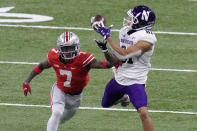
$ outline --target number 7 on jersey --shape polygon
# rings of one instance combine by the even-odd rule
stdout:
[[[71,87],[70,82],[71,84],[72,72],[71,71],[65,70],[60,69],[60,75],[66,75],[67,77],[66,81],[64,82],[64,86],[69,87]]]

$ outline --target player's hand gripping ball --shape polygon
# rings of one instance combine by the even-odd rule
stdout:
[[[105,27],[106,23],[106,21],[103,15],[99,14],[96,15],[91,18],[91,25],[94,30],[97,30],[99,26],[100,27]]]

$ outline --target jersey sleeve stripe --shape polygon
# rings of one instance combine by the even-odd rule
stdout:
[[[84,64],[92,57],[94,56],[92,55],[91,55],[82,63]]]
[[[87,63],[82,66],[84,67],[90,63],[91,61],[95,59],[95,57],[92,57]]]

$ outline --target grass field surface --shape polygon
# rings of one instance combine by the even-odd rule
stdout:
[[[56,78],[54,71],[51,69],[46,70],[31,81],[32,95],[25,97],[22,90],[22,83],[35,65],[33,64],[13,64],[7,63],[4,61],[17,62],[39,62],[46,58],[47,53],[51,48],[56,47],[57,38],[63,31],[72,31],[78,35],[80,39],[80,48],[84,51],[93,53],[97,59],[104,59],[103,54],[93,41],[94,38],[101,39],[100,36],[91,30],[85,30],[38,28],[5,26],[12,25],[70,27],[90,28],[90,17],[96,14],[102,14],[106,17],[107,25],[114,24],[113,29],[121,29],[123,18],[126,14],[127,10],[139,4],[147,5],[155,11],[157,17],[156,24],[152,31],[179,32],[184,32],[185,35],[156,34],[158,41],[151,62],[152,68],[197,70],[197,35],[186,35],[190,32],[197,33],[197,2],[188,0],[125,0],[121,1],[117,0],[98,0],[57,0],[5,0],[0,2],[0,8],[14,6],[15,8],[6,13],[17,13],[36,14],[54,17],[53,21],[25,23],[0,23],[0,62],[0,99],[0,103],[27,104],[30,105],[49,105],[49,97],[50,89]],[[154,124],[155,131],[196,131],[197,129],[197,97],[197,80],[197,72],[170,71],[154,70],[150,70],[148,77],[147,86],[146,90],[148,95],[148,108],[157,112],[149,112]],[[76,115],[70,120],[59,127],[59,131],[142,131],[141,121],[136,111],[89,110],[85,109],[79,109]],[[8,106],[0,104],[0,131],[45,131],[47,122],[51,114],[51,110],[49,107],[19,106]],[[101,107],[101,101],[106,83],[114,76],[111,69],[90,70],[90,81],[84,90],[81,107]],[[160,111],[168,111],[195,112],[192,114],[159,112]],[[110,34],[114,40],[118,42],[118,32],[115,31]],[[122,109],[121,105],[117,105],[112,108]],[[130,105],[124,109],[135,109]],[[0,11],[0,19],[6,19],[6,17],[1,17]]]

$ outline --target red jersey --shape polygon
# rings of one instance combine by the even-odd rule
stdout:
[[[72,63],[65,63],[61,62],[60,53],[59,53],[57,48],[52,48],[48,53],[48,60],[51,66],[52,66],[56,73],[57,79],[57,85],[60,90],[67,92],[77,92],[82,91],[84,87],[88,84],[89,80],[89,75],[88,73],[90,69],[85,66],[88,65],[91,61],[95,59],[95,58],[91,53],[85,52],[80,51],[78,56],[75,57]]]

